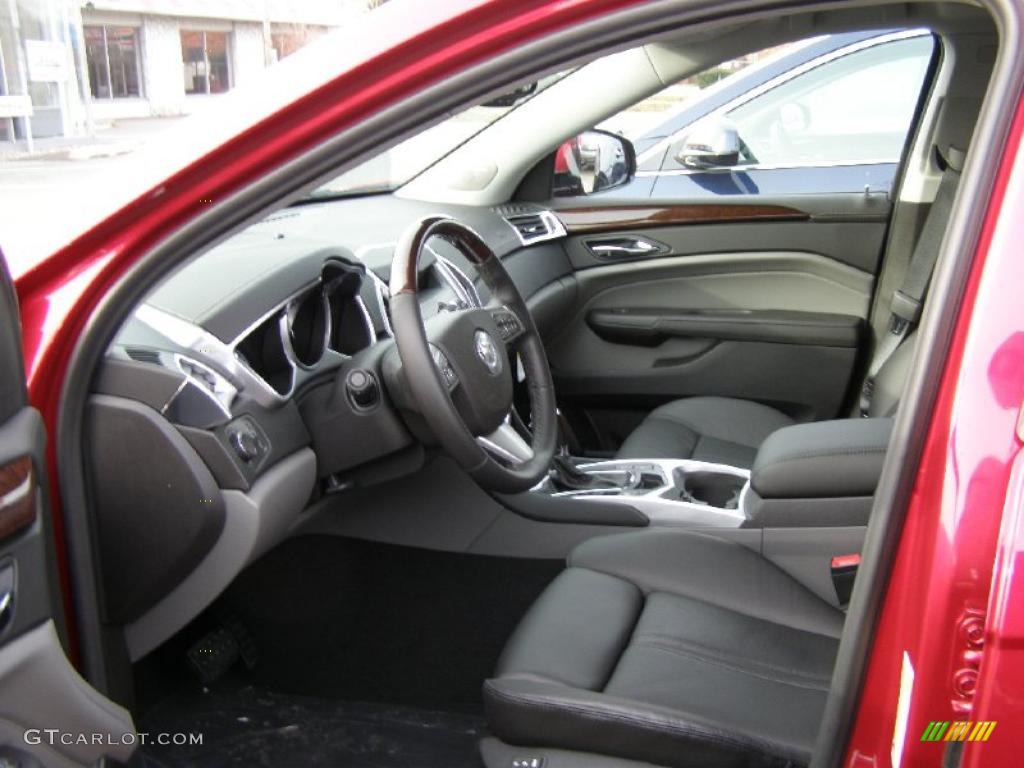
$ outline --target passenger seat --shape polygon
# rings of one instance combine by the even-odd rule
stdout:
[[[652,411],[624,442],[617,454],[619,459],[640,459],[663,458],[690,459],[747,468],[751,467],[759,447],[772,432],[795,423],[792,418],[773,408],[746,400],[718,397],[693,397],[670,402]],[[874,389],[867,416],[890,416],[895,413],[913,354],[917,334],[910,334],[888,359],[874,380]]]

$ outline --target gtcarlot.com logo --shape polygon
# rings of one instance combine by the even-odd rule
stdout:
[[[38,745],[45,744],[50,746],[95,745],[108,746],[156,744],[160,745],[189,746],[203,745],[203,733],[151,733],[147,732],[118,734],[102,733],[79,733],[65,732],[58,729],[27,729],[24,734],[24,742],[29,745]]]

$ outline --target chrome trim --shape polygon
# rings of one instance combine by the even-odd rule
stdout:
[[[493,432],[485,436],[479,436],[475,438],[477,443],[486,450],[498,457],[512,464],[522,464],[533,458],[534,452],[532,448],[508,422],[508,418]]]
[[[394,336],[391,324],[389,309],[387,302],[390,298],[390,292],[387,283],[367,267],[367,273],[373,282],[377,299],[378,308],[380,312],[384,329],[388,336]]]
[[[234,385],[209,366],[188,356],[174,352],[172,356],[177,368],[185,378],[182,384],[168,400],[161,411],[165,413],[189,383],[196,387],[214,403],[223,415],[230,419],[232,415],[231,408],[238,391]],[[201,369],[214,379],[214,389],[211,391],[207,382],[199,380],[186,370],[182,364],[184,360],[189,365]]]
[[[371,346],[377,342],[377,335],[376,330],[373,324],[372,318],[364,301],[361,295],[357,294],[354,297],[354,301],[360,310],[362,315],[367,332],[368,332],[369,342],[367,346]]]
[[[318,277],[263,314],[227,344],[198,325],[149,304],[140,304],[133,313],[136,319],[157,332],[178,348],[172,350],[176,369],[187,379],[163,406],[165,411],[189,382],[214,401],[220,411],[230,418],[230,407],[237,393],[244,392],[265,407],[279,407],[289,400],[299,386],[311,375],[328,369],[330,364],[339,364],[349,356],[330,347],[333,325],[330,301],[322,280]],[[238,345],[258,328],[276,316],[280,342],[290,370],[289,384],[285,392],[278,392],[262,376],[241,360],[237,352]],[[325,333],[321,353],[315,362],[307,365],[297,358],[291,338],[290,326],[299,301],[306,300],[312,290],[319,290],[325,316]],[[179,358],[208,371],[224,384],[211,392],[205,383],[196,380],[181,368]],[[362,315],[369,339],[367,347],[377,342],[377,335],[371,316],[362,297],[357,294],[353,298]],[[366,272],[374,280],[380,297],[380,280],[368,268]],[[380,298],[386,327],[390,329],[390,322]],[[230,399],[225,399],[228,388],[232,389]]]
[[[460,303],[469,308],[481,308],[483,304],[475,285],[471,279],[453,262],[440,254],[429,245],[425,247],[435,258],[434,269],[440,278],[453,292]]]
[[[288,399],[281,395],[236,356],[235,347],[244,335],[227,345],[208,331],[184,319],[148,304],[138,305],[133,314],[138,321],[156,331],[177,347],[177,352],[186,353],[189,358],[200,361],[227,379],[239,391],[244,392],[264,407],[278,407]]]
[[[467,291],[471,293],[471,299],[475,308],[482,308],[484,304],[477,288],[474,280],[456,264],[450,260],[442,256],[441,259],[451,271],[457,280],[460,280],[464,285]]]
[[[229,346],[233,349],[243,340],[261,325],[272,317],[276,315],[291,302],[300,296],[308,292],[315,287],[321,282],[320,277],[318,277],[307,283],[262,315],[248,326],[229,342]]]
[[[297,367],[309,371],[316,369],[324,358],[329,348],[332,331],[332,322],[330,302],[324,287],[321,281],[319,298],[325,315],[324,336],[320,347],[319,354],[313,363],[307,364],[301,361],[295,352],[292,337],[292,328],[295,316],[301,303],[312,297],[305,295],[301,295],[288,301],[281,313],[279,320],[279,332],[286,357]]]
[[[777,170],[811,168],[858,167],[868,165],[892,164],[900,162],[896,159],[875,159],[859,162],[844,161],[840,162],[815,162],[780,164],[764,164],[752,163],[703,169],[675,168],[667,170],[650,170],[637,172],[637,177],[667,176],[679,176],[720,172],[730,172],[756,170]]]
[[[545,209],[527,213],[520,213],[502,217],[514,232],[523,246],[529,245],[565,237],[567,233],[560,219],[550,210]],[[512,221],[527,217],[539,217],[544,224],[547,230],[546,234],[525,238]]]
[[[549,493],[549,481],[547,477],[531,491],[546,493],[554,497],[571,497],[575,500],[584,501],[591,499],[630,506],[647,516],[651,525],[684,527],[695,526],[737,528],[747,519],[743,508],[749,486],[750,471],[741,468],[693,460],[646,459],[630,459],[593,462],[579,465],[579,469],[595,474],[620,475],[631,472],[656,472],[662,476],[663,485],[645,492],[627,492],[614,488]],[[676,487],[673,473],[678,468],[686,472],[707,471],[736,476],[746,481],[740,493],[736,509],[724,509],[667,497]]]

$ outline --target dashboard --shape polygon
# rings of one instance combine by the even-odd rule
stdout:
[[[87,412],[87,435],[106,601],[104,620],[125,626],[130,657],[144,656],[210,602],[245,565],[284,537],[315,498],[351,487],[389,462],[415,469],[430,438],[384,382],[388,358],[397,356],[390,323],[388,282],[395,243],[406,228],[422,216],[442,212],[470,226],[488,242],[527,299],[571,274],[569,260],[558,241],[566,232],[551,212],[524,203],[486,209],[420,203],[386,195],[303,204],[277,212],[180,267],[137,306],[114,339],[95,378]],[[419,298],[424,320],[437,313],[484,305],[490,296],[467,259],[447,241],[434,240],[420,259]]]

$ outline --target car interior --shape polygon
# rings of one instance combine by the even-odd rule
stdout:
[[[298,199],[187,260],[130,309],[91,381],[83,435],[109,696],[130,710],[139,731],[203,731],[203,745],[142,746],[132,759],[137,765],[596,766],[797,766],[811,763],[892,429],[926,324],[918,329],[1000,43],[989,13],[959,2],[827,6],[684,27],[563,65],[541,88],[521,87],[507,113],[390,193]],[[899,146],[891,185],[873,186],[870,167],[854,191],[773,192],[770,186],[693,200],[671,185],[642,199],[618,193],[618,178],[644,178],[630,145],[614,135],[570,146],[579,170],[560,166],[559,147],[620,111],[695,73],[767,48],[829,34],[876,29],[924,40],[919,92],[901,92],[909,122],[864,135],[856,125],[816,149],[811,96],[785,114],[762,115],[764,142],[798,142],[805,166],[843,166],[841,145]],[[742,188],[748,167],[713,167],[724,150],[709,145],[665,177],[706,169]],[[594,174],[555,196],[557,175]],[[686,136],[668,138],[660,151],[676,159]]]

